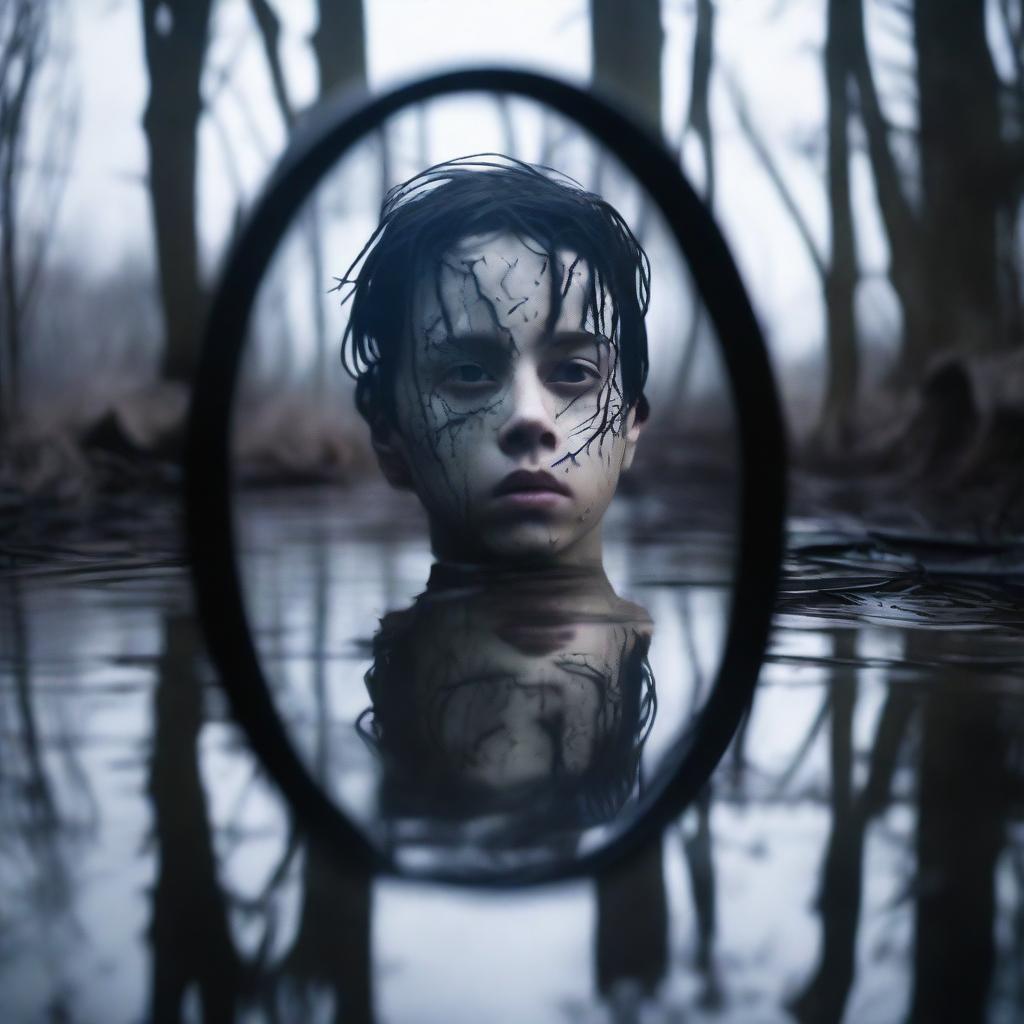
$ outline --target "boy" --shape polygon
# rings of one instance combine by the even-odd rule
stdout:
[[[645,323],[650,279],[648,258],[619,214],[606,201],[553,172],[500,156],[460,158],[431,168],[392,190],[385,199],[380,225],[338,286],[351,285],[351,316],[343,343],[344,364],[357,379],[356,404],[368,423],[382,471],[393,486],[414,490],[428,513],[433,552],[440,561],[531,566],[600,566],[601,521],[623,471],[629,467],[648,408],[643,392],[648,363]]]

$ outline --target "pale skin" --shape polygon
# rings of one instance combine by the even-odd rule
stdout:
[[[642,425],[622,401],[617,339],[610,337],[611,298],[584,262],[568,251],[560,251],[553,260],[532,240],[502,232],[467,237],[416,282],[409,328],[395,381],[397,429],[376,428],[373,442],[385,475],[394,485],[415,490],[428,513],[434,555],[448,561],[597,567],[602,563],[601,522],[622,473],[630,466]],[[532,494],[509,493],[508,476],[518,471],[552,476],[560,494],[541,480]],[[563,299],[552,302],[554,285]]]

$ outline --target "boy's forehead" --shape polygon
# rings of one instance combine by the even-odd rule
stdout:
[[[419,272],[414,292],[413,328],[429,340],[439,340],[450,334],[509,332],[516,338],[547,330],[554,287],[558,311],[553,330],[576,330],[587,326],[592,271],[588,263],[570,249],[561,248],[550,254],[534,239],[501,231],[464,237],[439,259]]]

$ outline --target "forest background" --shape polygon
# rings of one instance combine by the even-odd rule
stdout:
[[[990,534],[1024,529],[1024,334],[1022,224],[1024,189],[1024,3],[1020,0],[601,0],[491,5],[462,0],[312,0],[295,4],[262,0],[0,0],[0,493],[7,508],[40,501],[82,501],[103,492],[172,483],[203,318],[219,264],[295,126],[317,100],[337,90],[376,91],[418,73],[477,63],[516,63],[596,87],[664,138],[715,212],[735,253],[771,348],[792,439],[794,506]],[[235,447],[263,480],[357,480],[372,471],[365,432],[344,401],[323,401],[325,375],[348,388],[337,368],[338,338],[317,323],[314,359],[265,359],[265,387]],[[654,405],[671,408],[688,389],[686,358],[655,386]],[[650,444],[638,480],[662,478],[673,446]],[[391,185],[389,140],[379,139],[380,191]],[[340,273],[313,237],[314,259]]]

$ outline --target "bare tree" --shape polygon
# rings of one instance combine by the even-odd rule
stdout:
[[[713,139],[709,107],[711,74],[713,65],[714,39],[714,8],[710,0],[698,0],[692,54],[690,96],[686,120],[680,140],[679,158],[682,163],[684,145],[690,132],[696,135],[701,148],[704,198],[710,209],[714,205],[715,172]],[[692,312],[676,375],[675,393],[678,401],[685,392],[695,360],[698,339],[703,319],[700,295],[691,279],[690,288]],[[681,413],[687,406],[679,400],[676,407]]]
[[[148,154],[149,188],[165,334],[162,376],[170,380],[189,381],[198,355],[200,326],[205,304],[205,293],[200,279],[196,221],[197,128],[202,110],[200,80],[206,51],[212,0],[142,0],[143,33],[150,91],[143,121]]]
[[[920,209],[914,210],[891,146],[891,129],[882,110],[868,53],[862,0],[850,0],[849,35],[857,87],[878,202],[890,247],[890,277],[904,314],[902,369],[907,380],[919,379],[938,352],[949,351],[967,355],[1004,348],[1014,340],[1004,327],[1015,320],[1003,307],[1020,297],[1001,295],[999,259],[1016,214],[1021,166],[1000,122],[1000,88],[989,49],[983,4],[918,2],[901,9],[910,26],[917,59],[916,88]],[[1020,41],[1020,20],[1009,3],[1001,5],[1012,47]],[[1013,54],[1018,70],[1023,66],[1018,52]]]
[[[22,333],[27,294],[19,260],[19,198],[30,92],[37,75],[43,54],[46,23],[46,5],[29,0],[11,0],[0,7],[0,303],[6,345],[0,346],[0,385],[6,418],[14,414],[18,398],[17,380],[23,341]]]
[[[366,54],[364,21],[361,0],[319,0],[320,22],[311,40],[319,72],[319,93],[321,98],[339,88],[366,89]],[[304,215],[311,269],[313,310],[317,357],[314,372],[315,383],[321,395],[326,376],[327,356],[327,328],[323,312],[324,273],[322,243],[317,199],[314,194]],[[268,0],[250,0],[250,7],[261,38],[278,110],[288,133],[294,129],[297,115],[289,93],[279,53],[280,20]]]
[[[731,74],[723,73],[739,127],[770,181],[800,238],[820,282],[826,305],[826,330],[827,386],[816,438],[819,447],[825,451],[836,450],[849,437],[851,420],[856,400],[857,343],[853,310],[853,297],[857,276],[857,269],[849,189],[847,117],[847,96],[844,83],[836,72],[841,65],[830,63],[826,56],[826,75],[829,80],[829,127],[828,186],[831,228],[831,252],[826,253],[816,239],[805,214],[764,138],[739,86]],[[843,7],[843,0],[829,0],[830,23],[838,27],[844,19],[835,9]]]
[[[850,193],[849,96],[851,69],[849,6],[844,0],[828,0],[827,31],[824,59],[828,102],[828,137],[827,178],[829,202],[831,257],[824,281],[827,319],[828,374],[819,434],[820,443],[828,450],[838,451],[847,447],[852,435],[852,419],[858,395],[858,351],[854,309],[854,300],[858,271]]]
[[[821,282],[826,308],[826,389],[815,441],[823,451],[835,453],[849,446],[858,396],[858,341],[854,311],[854,297],[859,274],[850,190],[850,102],[855,46],[851,39],[854,11],[845,0],[829,0],[823,66],[827,98],[827,151],[826,184],[828,199],[830,238],[827,251],[816,242],[807,219],[763,138],[734,79],[726,76],[741,129],[790,216]]]
[[[859,110],[866,136],[876,197],[889,245],[889,278],[900,302],[903,314],[902,365],[908,379],[918,375],[927,359],[929,344],[925,323],[927,299],[921,269],[920,253],[921,247],[919,224],[903,182],[891,143],[890,126],[884,114],[876,86],[866,40],[862,0],[850,0],[848,16],[851,56],[859,103]]]
[[[362,0],[318,0],[319,24],[311,40],[319,74],[319,93],[322,98],[340,87],[365,88],[367,81],[366,32]]]
[[[714,9],[711,0],[697,0],[695,29],[693,45],[690,95],[686,123],[683,134],[683,142],[688,132],[693,131],[699,142],[702,154],[704,178],[704,198],[709,207],[713,206],[715,177],[713,140],[709,108],[711,74],[713,65]]]
[[[613,0],[590,0],[592,53],[592,78],[595,88],[621,104],[637,116],[647,127],[661,135],[661,56],[664,38],[660,15],[659,0],[636,0],[628,4]]]
[[[922,262],[928,296],[925,328],[928,338],[950,350],[968,353],[1001,348],[998,318],[997,222],[1005,194],[1004,146],[1000,120],[998,83],[988,45],[984,3],[940,3],[917,0],[913,20],[917,59],[921,190],[923,203]]]

